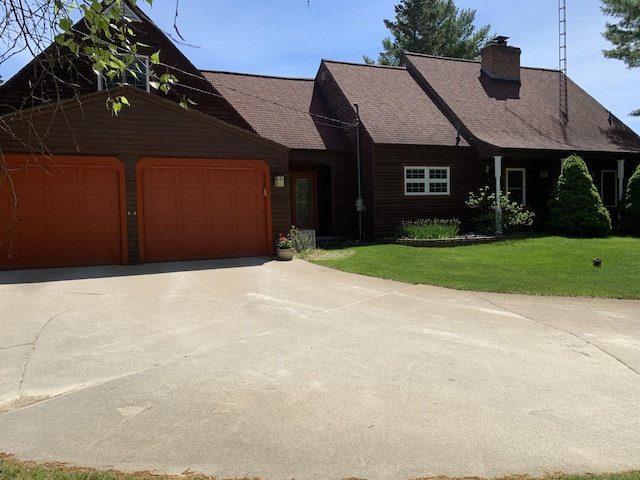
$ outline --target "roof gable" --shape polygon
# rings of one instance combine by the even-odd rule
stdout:
[[[640,137],[616,118],[609,124],[610,112],[568,78],[568,120],[564,121],[560,113],[559,71],[531,68],[521,68],[520,83],[506,82],[492,79],[481,72],[480,62],[442,58],[410,53],[405,55],[405,64],[432,95],[436,102],[462,123],[474,139],[502,149],[533,149],[570,151],[627,152],[640,152]]]
[[[160,50],[161,64],[151,67],[158,76],[168,72],[178,77],[178,82],[165,97],[179,103],[186,97],[195,102],[194,108],[238,126],[249,128],[246,123],[211,84],[205,80],[200,72],[182,53],[151,19],[138,7],[133,5],[127,0],[123,0],[123,15],[133,20],[129,25],[134,34],[134,40],[141,45],[137,53],[148,56]],[[42,103],[37,100],[48,95],[51,101],[56,101],[59,94],[62,99],[98,91],[97,77],[88,62],[69,55],[61,64],[56,66],[56,76],[78,86],[74,89],[65,86],[60,90],[45,76],[37,93],[36,101],[30,103],[30,85],[37,85],[41,74],[38,70],[37,58],[52,54],[60,48],[55,42],[0,87],[0,114],[11,110],[2,104],[15,108],[28,108]],[[81,20],[72,27],[77,31],[82,32],[86,30],[86,24]],[[165,96],[162,92],[152,90],[153,94]]]
[[[412,77],[406,68],[354,64],[323,60],[323,64],[346,99],[350,104],[358,103],[361,121],[374,143],[391,144],[454,146],[467,146],[466,141],[460,137],[457,130],[434,104]]]

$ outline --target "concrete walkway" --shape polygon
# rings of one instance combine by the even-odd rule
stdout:
[[[0,451],[28,460],[66,462],[73,465],[173,474],[196,472],[223,477],[261,477],[269,480],[362,478],[371,480],[404,479],[433,475],[494,477],[503,475],[617,471],[640,468],[640,302],[462,292],[427,286],[417,286],[337,272],[299,260],[284,262],[256,258],[168,264],[8,272],[0,272]]]

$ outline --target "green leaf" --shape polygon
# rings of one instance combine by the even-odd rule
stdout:
[[[150,56],[150,59],[151,63],[155,64],[159,64],[160,62],[160,51],[157,51]]]
[[[63,18],[59,21],[59,25],[60,29],[66,32],[71,28],[72,24],[71,20],[68,18]]]

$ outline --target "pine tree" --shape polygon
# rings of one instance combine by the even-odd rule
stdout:
[[[399,4],[395,6],[396,17],[395,21],[384,20],[385,25],[393,35],[393,41],[390,37],[382,40],[384,51],[379,54],[378,63],[382,65],[397,65],[404,51],[447,57],[473,59],[478,58],[480,48],[487,42],[490,28],[489,24],[477,30],[473,23],[476,11],[471,9],[459,10],[452,0],[402,0]],[[365,62],[372,64],[374,60],[364,55]]]
[[[548,226],[551,230],[563,234],[591,237],[602,237],[608,235],[611,230],[611,222],[609,213],[604,206],[586,166],[583,160],[578,155],[571,155],[565,162],[557,185],[549,202],[549,217]]]
[[[603,51],[605,57],[621,60],[626,63],[629,68],[633,68],[640,67],[640,2],[627,0],[602,0],[602,10],[605,14],[619,19],[618,23],[606,23],[606,29],[603,36],[614,45],[614,48]],[[631,115],[640,116],[640,109],[631,112]]]

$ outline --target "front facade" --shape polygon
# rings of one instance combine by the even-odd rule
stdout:
[[[368,240],[391,236],[402,221],[426,218],[457,218],[463,221],[471,214],[464,203],[470,192],[486,186],[510,192],[510,197],[535,211],[540,225],[545,221],[547,200],[561,172],[562,160],[575,152],[585,159],[604,202],[614,215],[627,180],[640,162],[640,138],[569,79],[565,92],[559,91],[560,72],[519,66],[520,51],[500,37],[483,50],[481,62],[441,58],[407,53],[400,67],[373,66],[323,60],[314,79],[297,79],[197,70],[140,10],[127,7],[138,40],[149,45],[147,54],[162,49],[163,68],[177,75],[180,83],[168,96],[150,90],[147,77],[126,79],[122,90],[93,75],[88,64],[57,72],[59,76],[75,72],[78,91],[61,92],[61,101],[55,99],[55,89],[46,80],[34,91],[37,64],[30,64],[0,88],[0,151],[9,173],[0,178],[0,269],[136,263],[197,259],[273,255],[275,238],[293,226],[314,231],[316,236]],[[109,96],[123,93],[132,103],[116,117],[104,106]],[[197,102],[189,111],[177,105],[185,97]],[[139,65],[149,68],[142,51]]]

